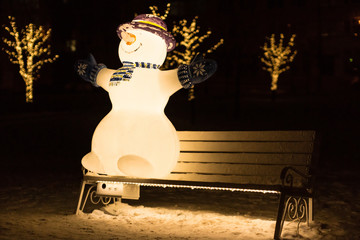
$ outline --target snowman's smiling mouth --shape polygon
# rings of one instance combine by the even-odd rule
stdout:
[[[140,43],[138,47],[133,50],[129,51],[125,50],[123,47],[122,45],[121,47],[122,49],[125,53],[130,54],[136,52],[142,45],[142,43]]]

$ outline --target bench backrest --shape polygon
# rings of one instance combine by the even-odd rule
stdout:
[[[310,171],[313,156],[315,137],[315,131],[218,131],[214,132],[210,131],[203,132],[199,131],[178,131],[181,151],[179,160],[175,169],[165,179],[171,180],[217,182],[242,184],[281,185],[280,174],[284,167],[291,166],[306,174]],[[300,179],[295,180],[295,185],[302,185]]]

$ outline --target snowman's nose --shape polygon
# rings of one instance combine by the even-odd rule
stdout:
[[[127,32],[126,33],[125,31],[121,33],[121,38],[125,41],[127,45],[129,45],[133,44],[136,40],[136,36],[134,34]]]

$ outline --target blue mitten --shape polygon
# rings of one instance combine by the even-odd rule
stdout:
[[[99,87],[96,83],[96,79],[97,75],[101,69],[105,68],[107,67],[103,64],[97,64],[95,59],[93,55],[91,54],[90,54],[88,59],[83,59],[76,61],[75,66],[74,65],[75,70],[80,77],[86,81],[91,82],[94,86]]]
[[[190,65],[183,64],[179,66],[177,74],[180,82],[185,89],[191,88],[194,84],[197,84],[202,82],[206,80],[214,74],[217,68],[217,64],[216,61],[209,59],[203,59],[203,57],[199,55],[197,55],[194,59],[190,64]]]

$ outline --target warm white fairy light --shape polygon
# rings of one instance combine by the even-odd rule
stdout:
[[[268,40],[270,45],[266,42],[262,48],[264,51],[264,57],[261,58],[261,60],[266,66],[262,68],[269,72],[271,76],[272,80],[271,85],[271,90],[276,91],[278,86],[277,85],[279,75],[290,68],[288,64],[292,62],[297,52],[296,50],[292,50],[292,47],[294,47],[294,40],[296,35],[294,33],[291,37],[286,47],[284,47],[284,35],[280,33],[280,39],[278,44],[275,43],[275,34],[272,34]]]
[[[200,28],[197,24],[198,15],[192,21],[188,27],[188,21],[185,19],[179,21],[179,25],[174,25],[171,33],[175,36],[181,36],[182,40],[178,42],[176,46],[184,46],[184,51],[175,50],[170,54],[168,55],[167,59],[169,62],[169,66],[172,66],[176,64],[189,64],[194,57],[199,53],[197,49],[205,39],[209,37],[212,33],[209,29],[205,34],[199,37],[198,35],[200,32]],[[205,52],[207,53],[211,53],[215,51],[218,47],[224,43],[224,39],[220,39],[218,43],[217,43],[212,47]]]
[[[209,190],[215,190],[230,191],[235,192],[233,191],[248,192],[253,192],[267,194],[280,194],[280,192],[275,190],[266,190],[250,189],[238,188],[218,187],[202,186],[186,185],[166,184],[146,183],[128,182],[118,181],[120,182],[114,181],[97,181],[97,183],[105,183],[114,184],[119,183],[128,184],[132,184],[140,186],[151,187],[175,188],[188,188],[194,190],[192,189]]]
[[[165,10],[164,15],[162,15],[157,12],[158,11],[158,7],[156,6],[150,6],[149,8],[152,12],[152,14],[159,17],[163,20],[165,20],[167,17],[170,11],[171,4],[169,2],[167,5],[167,9]]]
[[[176,66],[183,64],[190,64],[191,60],[199,53],[197,49],[206,38],[209,38],[212,33],[209,29],[205,34],[199,37],[200,30],[200,26],[197,26],[198,15],[192,21],[189,26],[187,26],[188,22],[186,19],[180,20],[178,24],[174,24],[171,34],[174,36],[180,36],[182,40],[176,43],[176,47],[183,46],[180,50],[173,50],[172,52],[168,53],[164,67],[168,68]],[[149,7],[153,14],[160,17],[164,20],[167,17],[170,10],[171,4],[167,3],[167,8],[164,15],[161,16],[158,12],[157,14],[158,6],[153,6]],[[224,39],[221,39],[203,54],[204,57],[206,53],[212,53],[220,46],[224,43]],[[190,101],[195,98],[194,91],[194,85],[189,89],[188,100]]]
[[[17,29],[15,19],[14,17],[9,16],[10,27],[5,26],[4,29],[13,37],[13,41],[3,37],[3,41],[11,50],[7,49],[3,49],[8,55],[11,63],[19,65],[19,72],[25,82],[26,88],[26,102],[33,102],[33,83],[35,79],[39,77],[39,71],[44,63],[51,63],[60,56],[56,55],[50,58],[50,45],[45,45],[51,34],[51,29],[45,30],[42,25],[38,27],[31,23],[21,30],[21,34]]]

